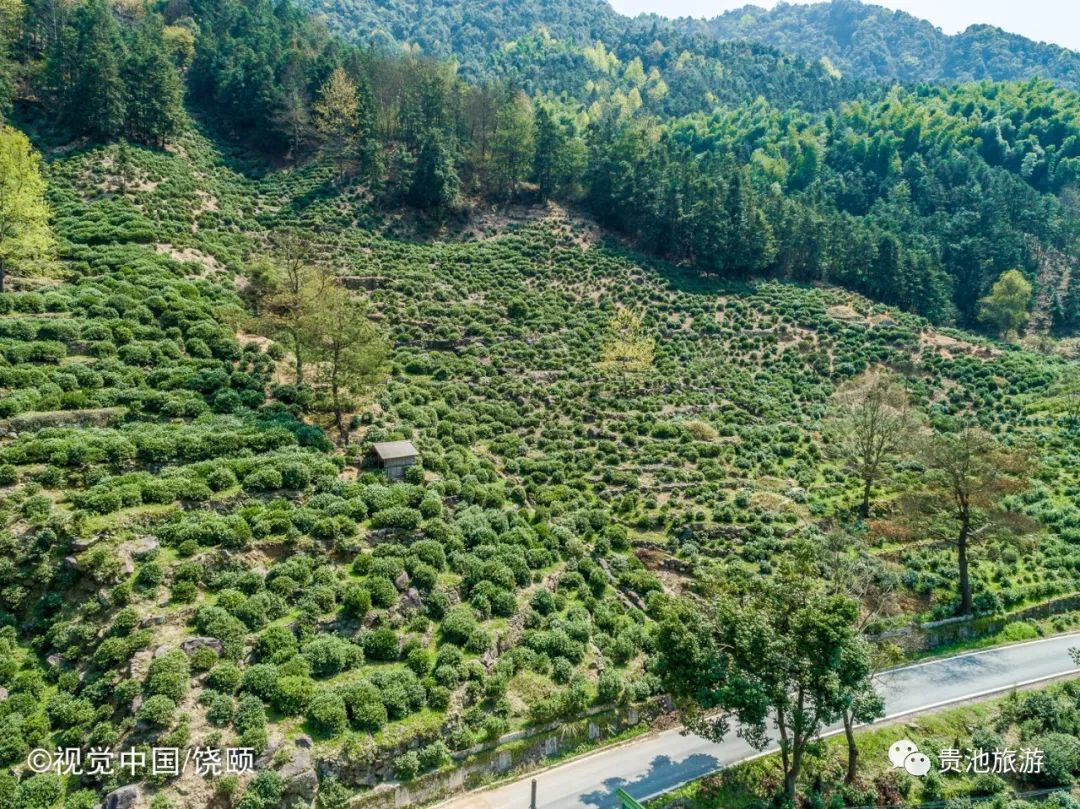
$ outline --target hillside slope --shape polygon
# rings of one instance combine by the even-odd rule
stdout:
[[[567,5],[566,39],[534,32],[488,54],[502,79],[466,82],[451,63],[349,46],[289,4],[261,0],[190,0],[137,19],[102,0],[82,0],[64,21],[25,7],[26,36],[7,37],[15,125],[0,125],[0,185],[17,187],[18,241],[0,233],[6,288],[0,295],[0,808],[87,809],[137,802],[138,809],[279,809],[296,804],[362,808],[446,778],[458,761],[499,766],[617,733],[667,709],[672,670],[708,673],[708,667],[667,665],[663,623],[708,630],[699,609],[764,593],[806,593],[869,671],[869,637],[961,613],[993,623],[1044,615],[1040,630],[1073,626],[1080,573],[1080,373],[1073,331],[1080,320],[1075,184],[1080,175],[1080,97],[1049,82],[873,87],[769,47],[643,27],[613,47],[572,38],[584,18]],[[259,771],[212,779],[137,766],[79,773],[30,773],[26,756],[35,748],[251,748]],[[902,423],[887,457],[868,478],[851,450],[860,404],[880,395]],[[949,512],[947,462],[973,445],[976,514]],[[375,443],[408,440],[420,454],[401,480],[390,480],[373,459]],[[896,803],[896,782],[875,783],[864,802]],[[462,10],[454,2],[420,8],[434,19]],[[942,325],[975,323],[1000,339]],[[1033,301],[1032,329],[1017,340]]]
[[[54,157],[48,171],[63,262],[59,278],[25,278],[3,297],[4,518],[3,609],[4,763],[17,763],[29,747],[74,744],[240,745],[271,751],[290,788],[306,789],[290,740],[309,733],[323,773],[338,773],[352,791],[395,774],[406,780],[487,738],[620,699],[645,700],[655,691],[648,606],[704,580],[765,576],[794,540],[851,511],[858,488],[818,432],[832,391],[867,367],[900,369],[919,407],[942,421],[967,413],[1011,442],[1038,441],[1045,466],[1035,487],[1016,503],[1050,529],[1037,552],[1019,556],[995,541],[974,565],[978,610],[995,611],[1074,591],[1077,585],[1077,429],[1067,414],[1066,363],[929,325],[839,290],[770,283],[733,284],[702,278],[627,251],[563,209],[527,209],[433,241],[418,240],[409,221],[375,215],[356,186],[334,187],[322,169],[245,178],[204,137],[189,133],[168,153],[132,148],[123,177],[115,145]],[[359,405],[349,453],[334,450],[287,380],[289,361],[281,347],[247,333],[241,290],[270,233],[285,227],[357,283],[394,346],[392,376]],[[948,615],[954,602],[951,551],[930,541],[896,546],[884,532],[868,544],[869,558],[902,589],[897,621],[913,610]],[[423,471],[394,486],[358,464],[373,440],[409,438],[421,449]],[[621,310],[640,313],[642,335],[653,345],[649,372],[624,374],[606,362]],[[210,786],[191,776],[148,779],[141,789],[208,805]],[[99,795],[129,780],[118,776],[72,779],[65,788]],[[903,469],[884,486],[886,500],[917,478]],[[26,780],[19,790],[64,788],[44,775]]]

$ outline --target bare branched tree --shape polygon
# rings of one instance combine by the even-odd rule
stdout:
[[[914,432],[916,423],[906,391],[892,375],[882,371],[872,370],[842,386],[833,397],[833,410],[826,430],[832,452],[844,460],[847,466],[861,481],[860,516],[869,517],[874,485],[886,474]]]
[[[1037,523],[1006,505],[1005,496],[1026,489],[1033,466],[1032,457],[1028,449],[1015,449],[1004,446],[984,430],[968,427],[955,432],[937,432],[921,437],[917,443],[917,454],[926,471],[927,484],[923,490],[905,496],[905,511],[909,520],[918,531],[956,548],[959,579],[960,602],[958,613],[963,615],[972,613],[972,591],[970,579],[970,551],[973,545],[994,537],[1013,538],[1031,534],[1038,528]]]

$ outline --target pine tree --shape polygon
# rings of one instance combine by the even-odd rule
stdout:
[[[498,193],[507,197],[511,196],[519,185],[527,176],[534,153],[532,104],[524,93],[518,93],[500,109],[492,147],[494,180],[493,184]]]
[[[332,415],[340,439],[347,445],[349,436],[345,415],[353,405],[351,398],[360,395],[370,388],[384,373],[388,350],[386,342],[369,318],[367,308],[363,301],[332,280],[323,285],[317,302],[309,308],[302,327],[308,352],[316,364],[316,407]]]
[[[421,209],[440,212],[456,200],[460,189],[460,181],[455,168],[452,154],[441,134],[434,130],[430,130],[422,138],[408,196],[410,203]]]
[[[124,74],[127,89],[126,130],[131,140],[159,147],[180,130],[183,118],[182,89],[179,75],[164,47],[160,29],[146,25],[138,32],[128,57]]]
[[[330,75],[319,90],[319,96],[314,105],[314,126],[323,142],[325,152],[337,168],[339,176],[343,173],[346,162],[355,152],[358,142],[360,101],[356,85],[341,67],[337,67]]]
[[[563,134],[551,114],[545,106],[541,105],[537,109],[534,122],[535,130],[535,151],[533,173],[542,197],[550,197],[554,192],[557,180],[557,156],[563,147],[564,141]]]
[[[547,107],[539,105],[534,118],[534,134],[535,152],[533,162],[533,177],[538,185],[541,196],[545,198],[573,194],[581,181],[587,158],[585,145],[572,129],[561,124]]]
[[[12,100],[15,85],[13,71],[13,66],[10,56],[11,51],[19,34],[25,13],[25,6],[22,0],[0,0],[0,122],[8,110]]]
[[[109,140],[120,134],[124,126],[126,90],[121,73],[124,56],[124,47],[117,24],[104,0],[87,0],[73,14],[71,38],[65,37],[58,45],[59,53],[54,52],[53,58],[65,63],[63,72],[71,79],[61,99],[63,120],[73,130],[100,140]]]

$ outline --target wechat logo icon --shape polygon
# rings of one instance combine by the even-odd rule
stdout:
[[[888,753],[889,759],[895,769],[902,768],[912,776],[921,777],[927,775],[931,768],[931,762],[928,756],[920,752],[915,744],[909,740],[903,739],[894,743],[889,749]]]

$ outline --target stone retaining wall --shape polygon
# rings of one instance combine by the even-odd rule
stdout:
[[[889,631],[878,636],[878,640],[894,643],[907,652],[924,652],[945,646],[994,634],[1000,631],[1010,623],[1031,621],[1080,610],[1080,594],[1069,594],[1001,615],[951,618]]]
[[[602,709],[590,716],[561,723],[554,723],[535,730],[517,733],[501,739],[498,745],[474,748],[455,755],[457,760],[452,768],[422,775],[407,784],[384,782],[351,800],[350,809],[390,809],[431,803],[477,787],[519,769],[543,767],[544,761],[559,753],[573,750],[584,744],[612,737],[642,722],[649,722],[671,710],[666,700],[656,700],[646,705]],[[320,771],[335,772],[332,762],[320,762]]]

